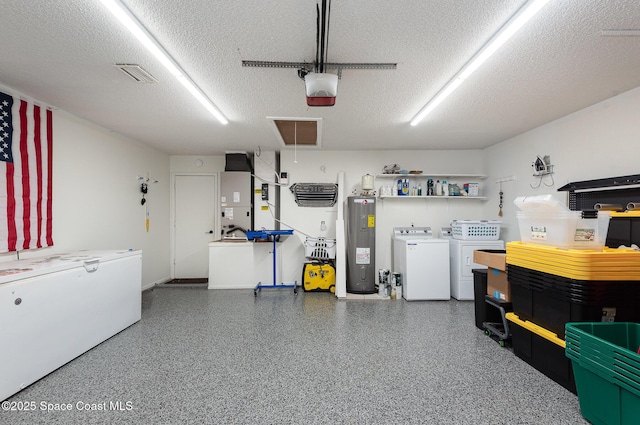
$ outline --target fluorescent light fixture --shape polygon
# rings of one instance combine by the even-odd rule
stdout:
[[[228,120],[226,118],[213,103],[180,67],[177,63],[164,49],[146,29],[134,15],[118,0],[100,0],[103,5],[142,43],[162,64],[171,74],[175,76],[202,105],[223,124],[227,124]]]
[[[417,125],[420,121],[432,111],[448,96],[458,87],[474,72],[529,20],[543,8],[550,0],[530,0],[517,11],[516,13],[465,65],[418,113],[412,120],[410,124],[413,126]]]

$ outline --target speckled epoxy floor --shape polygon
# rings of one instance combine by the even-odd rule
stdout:
[[[475,328],[473,302],[407,302],[403,300],[338,300],[328,293],[298,293],[282,289],[267,289],[254,298],[253,290],[209,290],[201,288],[159,288],[143,293],[142,320],[7,400],[15,406],[35,406],[35,411],[0,411],[0,423],[15,424],[57,423],[62,424],[124,423],[271,424],[586,424],[579,411],[577,397],[552,381]],[[67,405],[68,411],[46,411]]]

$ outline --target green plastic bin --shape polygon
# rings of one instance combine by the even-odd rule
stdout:
[[[625,425],[640,424],[640,356],[637,352],[640,345],[640,323],[603,323],[579,322],[581,323],[566,323],[566,355],[571,361],[582,415],[593,424],[612,425]]]
[[[640,391],[632,391],[618,384],[614,383],[602,376],[582,366],[576,361],[572,360],[573,371],[581,412],[584,418],[595,425],[637,425],[640,421]]]
[[[580,322],[580,323],[566,323],[566,356],[573,360],[581,362],[582,366],[588,368],[597,373],[605,374],[613,379],[621,381],[640,391],[640,356],[638,352],[640,345],[640,323],[600,323]]]

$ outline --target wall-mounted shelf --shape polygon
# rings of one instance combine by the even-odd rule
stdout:
[[[559,191],[574,191],[594,189],[609,188],[619,187],[623,186],[640,185],[640,173],[635,175],[631,175],[609,178],[582,181],[569,183],[557,190]]]
[[[486,179],[486,175],[476,174],[429,174],[424,173],[420,174],[377,174],[375,178],[451,178],[455,179],[460,178],[472,178],[480,180]]]
[[[463,183],[473,183],[488,178],[484,175],[480,174],[429,174],[423,173],[421,174],[377,174],[375,178],[384,179],[408,179],[422,185],[423,193],[426,191],[426,183],[428,179],[439,180],[447,180],[449,184],[459,184],[461,189]],[[379,199],[387,199],[391,198],[398,199],[416,198],[425,199],[444,199],[485,201],[488,198],[481,196],[457,196],[443,195],[439,196],[433,195],[428,195],[380,195]]]
[[[594,209],[596,203],[614,204],[618,204],[624,209],[628,202],[637,202],[640,198],[640,174],[575,182],[569,183],[557,190],[569,192],[569,209],[576,210]]]
[[[397,195],[382,195],[378,197],[381,199],[400,199],[411,198],[435,200],[440,199],[444,199],[467,200],[487,200],[487,197],[477,196],[427,196],[423,195],[421,196],[403,195],[405,196]]]

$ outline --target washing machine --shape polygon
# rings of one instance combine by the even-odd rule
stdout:
[[[492,250],[504,250],[504,242],[500,240],[469,240],[449,239],[451,277],[450,275],[451,291],[451,296],[458,300],[474,300],[474,290],[473,269],[486,269],[488,266],[479,264],[473,262],[473,255],[475,250],[489,249]]]
[[[431,227],[395,227],[393,231],[393,271],[402,273],[402,297],[409,301],[420,300],[450,300],[449,247],[449,241],[445,239],[433,238]]]

